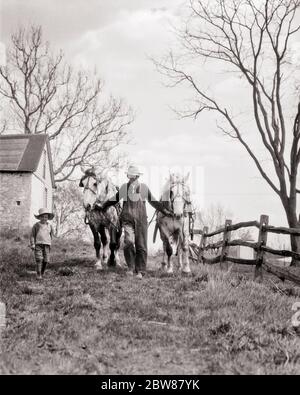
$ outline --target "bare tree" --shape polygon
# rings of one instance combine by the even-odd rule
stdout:
[[[85,230],[86,226],[84,223],[84,212],[81,193],[78,187],[77,183],[71,182],[66,182],[58,185],[55,191],[54,207],[55,217],[54,221],[55,229],[55,233],[57,237],[75,237],[82,234]]]
[[[49,43],[43,41],[41,27],[32,26],[26,30],[21,27],[11,38],[11,45],[7,53],[7,62],[5,66],[0,66],[0,95],[6,99],[7,116],[14,130],[21,133],[44,133],[48,134],[53,152],[55,168],[55,176],[56,182],[61,182],[70,178],[76,168],[84,162],[97,163],[123,141],[127,134],[127,127],[133,120],[132,111],[122,101],[105,95],[102,81],[95,75],[90,75],[81,71],[77,72],[65,63],[63,53],[52,54]]]
[[[0,135],[5,133],[7,129],[7,120],[3,118],[2,114],[3,112],[3,104],[1,99],[0,101]]]
[[[212,204],[208,208],[201,210],[196,209],[195,216],[195,222],[197,223],[196,227],[202,228],[205,226],[207,226],[210,232],[214,231],[224,226],[225,220],[227,219],[231,219],[233,215],[230,211],[225,209],[221,204],[215,204],[217,205]]]
[[[225,220],[233,218],[233,213],[225,208],[220,204],[211,204],[208,208],[201,210],[196,209],[195,216],[196,227],[202,229],[205,227],[208,227],[208,231],[209,233],[219,229],[224,228]],[[251,230],[248,228],[246,229],[242,229],[232,232],[232,239],[237,239],[245,241],[250,241],[253,237]],[[223,234],[222,234],[211,237],[209,240],[210,243],[215,243],[223,239]],[[220,251],[215,251],[216,256]]]
[[[182,46],[181,57],[176,56],[172,52],[164,61],[155,62],[159,70],[170,79],[170,86],[186,83],[192,89],[195,99],[195,105],[179,113],[183,117],[192,117],[196,119],[205,110],[215,112],[224,121],[219,126],[223,133],[241,143],[255,164],[260,174],[281,200],[289,226],[297,229],[300,225],[297,215],[297,193],[300,193],[299,178],[297,179],[300,157],[300,103],[299,88],[294,101],[292,89],[297,77],[292,73],[289,49],[294,36],[300,29],[297,17],[300,6],[300,0],[189,0],[190,15],[183,29],[178,29],[177,33]],[[233,110],[216,99],[210,90],[205,88],[199,84],[197,70],[190,71],[184,60],[192,63],[201,61],[198,71],[205,62],[214,61],[226,65],[227,71],[235,72],[249,87],[249,97],[253,111],[253,118],[260,145],[253,145],[250,141],[246,126],[239,123]],[[291,237],[292,250],[300,252],[300,240],[296,237]],[[268,155],[263,156],[273,165],[271,170],[259,159],[262,151]],[[284,94],[290,97],[289,101],[284,100]]]

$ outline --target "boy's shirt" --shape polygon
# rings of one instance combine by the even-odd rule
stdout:
[[[47,222],[44,224],[40,223],[42,222],[38,222],[33,226],[31,234],[30,241],[31,246],[38,244],[52,245],[51,244],[51,243],[54,232],[52,225]]]

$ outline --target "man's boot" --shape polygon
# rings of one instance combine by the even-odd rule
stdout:
[[[37,275],[37,279],[40,280],[42,279],[42,262],[40,261],[39,260],[36,264]]]
[[[127,266],[129,271],[133,274],[133,271],[135,267],[135,249],[133,245],[133,244],[130,243],[124,246],[124,255]]]
[[[43,277],[46,268],[47,262],[43,262],[42,264],[41,273]]]

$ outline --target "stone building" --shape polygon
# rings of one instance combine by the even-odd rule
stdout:
[[[46,134],[26,134],[22,135],[0,135],[0,227],[2,233],[6,229],[11,229],[26,230],[37,220],[34,216],[41,207],[46,207],[51,210],[53,209],[53,189],[55,188],[53,168],[50,146],[48,138]]]

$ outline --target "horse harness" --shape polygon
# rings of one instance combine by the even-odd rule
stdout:
[[[186,216],[188,211],[186,210],[185,209],[188,205],[191,205],[191,201],[186,198],[184,192],[185,186],[184,182],[178,181],[176,182],[175,182],[170,185],[170,198],[171,208],[173,212],[174,210],[174,206],[173,208],[174,200],[178,197],[182,197],[184,201],[184,212],[183,210],[182,216]],[[173,193],[172,188],[175,186],[177,186],[176,194]],[[181,195],[179,189],[180,185],[182,188],[182,193]]]
[[[178,182],[173,182],[170,186],[170,197],[171,209],[174,213],[174,209],[173,205],[174,201],[177,197],[182,197],[184,201],[184,208],[181,217],[186,217],[188,213],[192,213],[190,211],[186,210],[186,207],[191,205],[192,203],[191,201],[184,196],[184,192],[185,186],[184,182],[180,181],[176,181]],[[191,240],[193,240],[194,232],[194,219],[192,214],[190,215],[189,216],[189,233],[191,237]],[[172,188],[177,185],[177,187],[176,194],[173,193]],[[182,194],[180,194],[179,187],[182,186]],[[172,220],[175,220],[174,216]]]
[[[86,172],[86,173],[81,179],[79,185],[80,187],[84,187],[84,191],[88,190],[94,194],[95,195],[97,195],[97,190],[92,189],[90,185],[90,179],[94,179],[95,181],[93,185],[93,186],[97,186],[97,178],[95,173],[93,172]],[[91,211],[96,208],[94,203],[93,207],[90,206],[85,208],[85,212],[84,223],[87,225],[91,224],[90,223],[90,219]],[[107,213],[103,212],[102,211],[102,215],[105,217],[106,221],[118,231],[119,231],[119,226],[117,226],[108,218]],[[121,209],[120,203],[115,206],[117,213],[118,218],[119,218]],[[87,179],[87,181],[86,185],[83,184],[83,180]]]
[[[80,187],[84,187],[84,191],[88,189],[90,191],[94,194],[97,195],[97,192],[93,189],[90,186],[90,180],[91,178],[95,180],[94,184],[92,185],[96,186],[97,184],[97,178],[95,174],[96,173],[91,172],[87,172],[81,179],[79,185]],[[83,181],[86,179],[88,179],[86,185],[83,184]]]
[[[82,191],[88,190],[94,194],[95,195],[97,195],[97,192],[93,189],[90,186],[90,180],[91,178],[95,180],[94,187],[97,182],[96,174],[93,172],[87,171],[84,176],[80,179],[79,186],[84,188],[84,190]],[[90,217],[91,207],[89,206],[90,207],[85,207],[85,212],[84,223],[87,225],[91,224],[90,223]],[[82,181],[86,180],[87,178],[87,182],[85,186]]]

